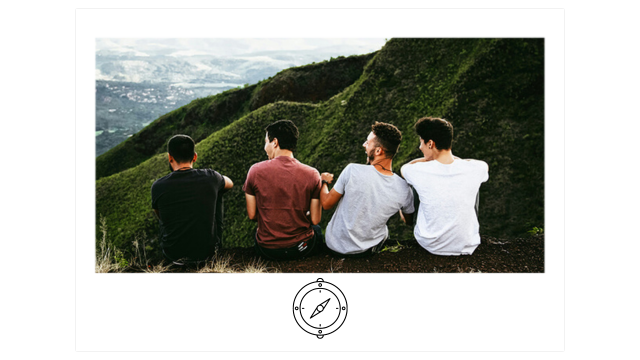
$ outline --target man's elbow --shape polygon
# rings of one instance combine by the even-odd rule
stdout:
[[[231,189],[234,185],[232,180],[225,176],[224,178],[225,180],[225,184],[224,189],[226,190]]]
[[[321,206],[324,211],[332,209],[334,204],[333,204],[328,200],[330,199],[327,199],[323,201],[321,199]]]

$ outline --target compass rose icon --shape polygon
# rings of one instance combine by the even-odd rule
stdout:
[[[320,278],[316,281],[305,285],[297,294],[294,300],[293,309],[294,317],[299,326],[305,331],[316,336],[320,339],[327,335],[336,331],[342,325],[346,318],[348,308],[345,296],[339,288],[334,285]]]

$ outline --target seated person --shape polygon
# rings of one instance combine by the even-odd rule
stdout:
[[[392,172],[392,160],[398,149],[402,138],[401,132],[391,124],[376,122],[363,145],[367,158],[367,165],[359,164],[350,164],[345,167],[333,188],[329,191],[328,186],[333,180],[333,174],[322,173],[322,189],[320,197],[324,209],[329,210],[337,204],[337,208],[326,229],[326,245],[332,252],[353,257],[367,256],[379,251],[388,237],[388,229],[386,225],[389,218],[399,212],[408,222],[414,210],[412,191],[404,179]]]
[[[181,265],[185,262],[201,261],[213,257],[222,240],[222,194],[233,186],[233,182],[228,178],[211,169],[194,169],[193,164],[197,158],[194,141],[188,135],[175,135],[168,141],[168,154],[169,164],[172,172],[154,182],[151,189],[152,199],[152,207],[159,219],[160,225],[160,243],[164,256],[176,264]]]
[[[296,149],[299,131],[291,120],[281,120],[269,125],[266,129],[264,149],[269,159],[253,165],[249,170],[243,189],[245,193],[247,212],[249,219],[259,222],[254,241],[256,252],[261,256],[271,260],[287,260],[300,258],[310,255],[316,249],[316,245],[323,242],[321,229],[317,225],[321,219],[321,212],[319,196],[321,182],[318,171],[294,158],[293,153]]]
[[[425,117],[416,122],[415,129],[420,138],[419,148],[424,156],[405,164],[401,169],[401,173],[406,180],[417,192],[420,202],[414,234],[419,244],[431,253],[438,255],[451,255],[472,254],[480,243],[479,226],[477,218],[477,196],[481,183],[488,181],[488,165],[483,161],[468,159],[464,160],[454,156],[451,151],[453,135],[453,126],[446,120],[437,118]]]

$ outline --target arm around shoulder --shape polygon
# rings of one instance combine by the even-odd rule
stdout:
[[[401,167],[400,171],[400,175],[406,180],[407,180],[407,176],[409,171],[414,167],[410,166],[412,165],[419,162],[425,162],[423,161],[416,161],[421,159],[415,159],[415,160],[405,164]],[[422,158],[423,160],[425,159],[423,158]]]

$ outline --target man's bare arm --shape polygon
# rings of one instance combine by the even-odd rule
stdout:
[[[245,193],[246,205],[247,210],[247,214],[250,220],[257,221],[257,216],[256,218],[257,210],[257,205],[255,196],[251,195]]]
[[[323,210],[329,210],[333,208],[343,195],[339,193],[334,189],[328,190],[328,186],[323,183],[320,194],[320,200]],[[330,184],[333,180],[333,174],[327,173],[322,173],[321,178]]]
[[[402,220],[405,224],[410,226],[413,225],[414,215],[413,213],[407,214],[403,213],[402,210],[399,210],[399,213]]]
[[[315,225],[319,224],[321,220],[322,210],[321,206],[320,199],[311,199],[310,208],[311,221],[313,225]]]
[[[224,181],[225,179],[225,184],[224,189],[227,190],[232,188],[234,184],[233,183],[231,179],[226,176],[223,175]]]

